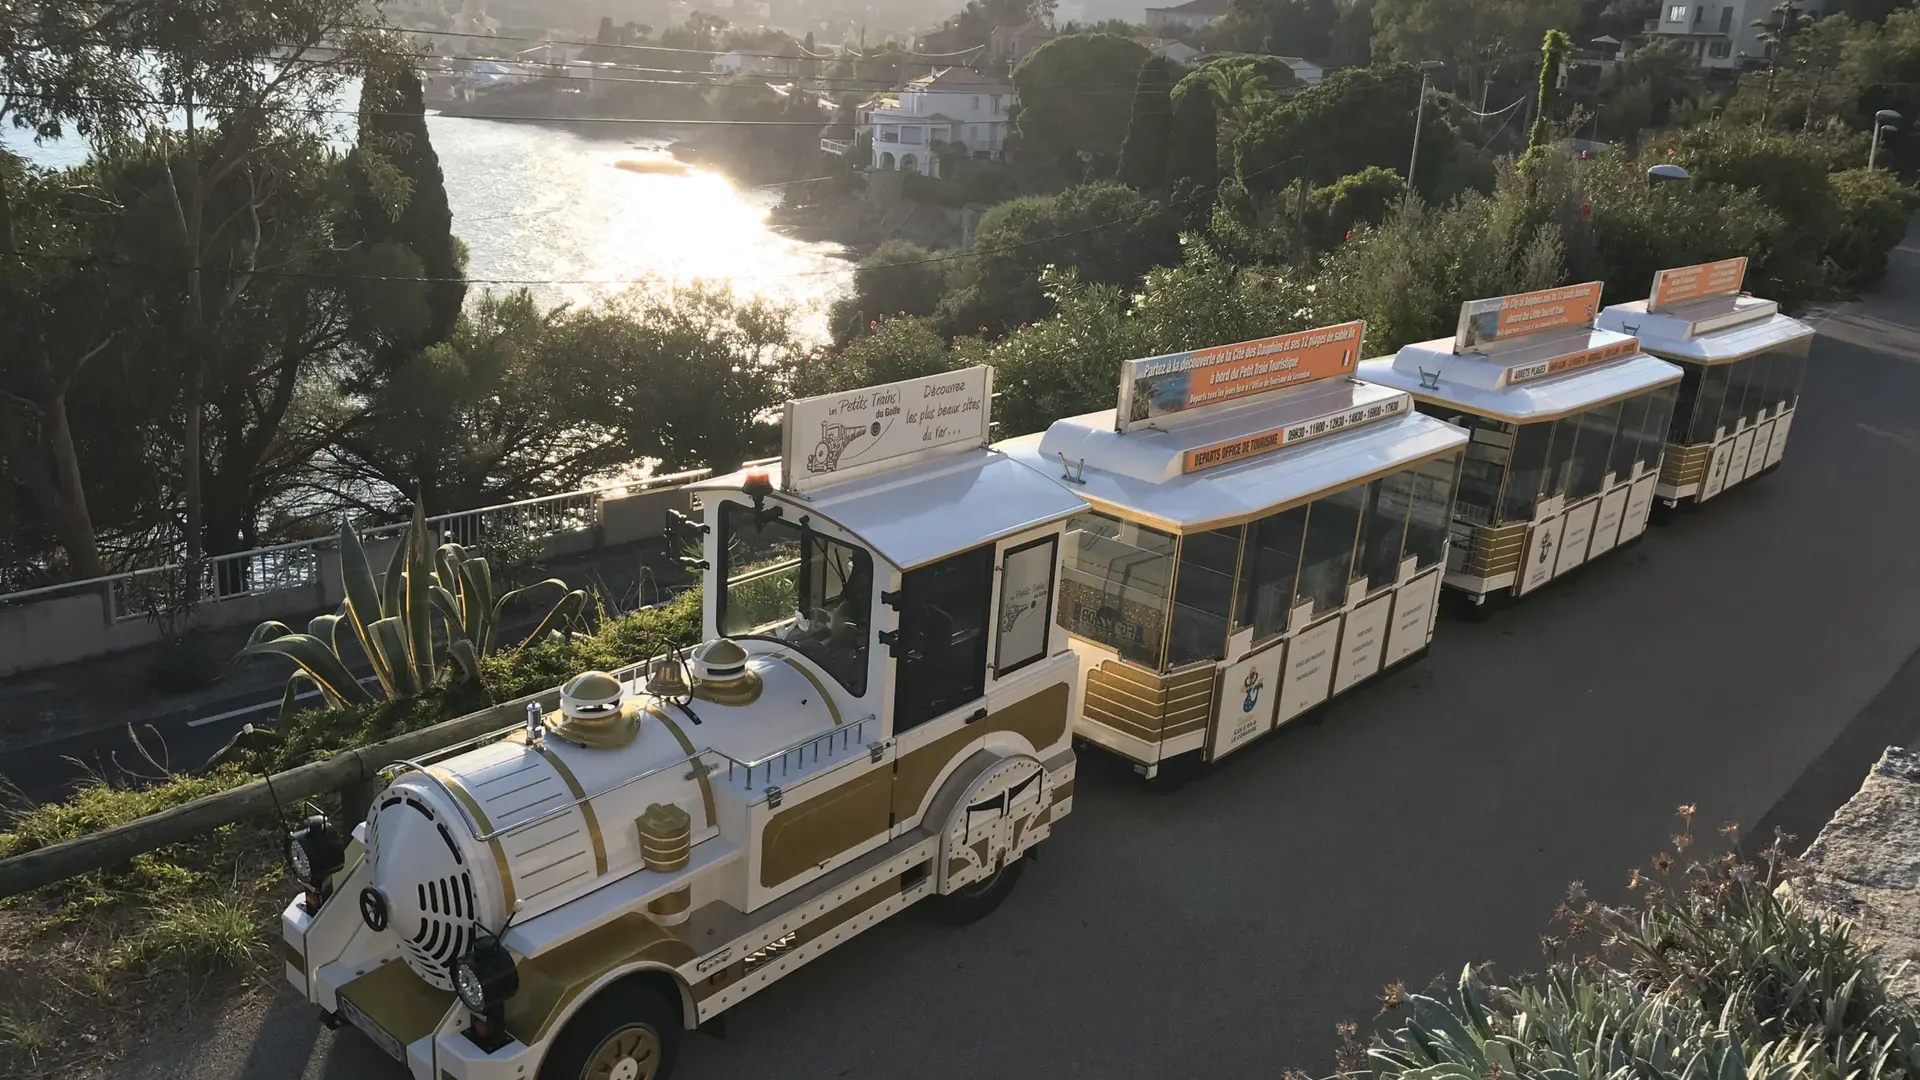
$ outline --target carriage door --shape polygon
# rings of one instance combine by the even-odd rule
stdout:
[[[967,743],[981,741],[973,725],[986,718],[985,683],[995,546],[989,544],[904,573],[900,592],[890,601],[898,613],[898,629],[888,642],[895,664],[893,698],[896,769],[894,792],[895,835],[914,825],[947,763],[964,758]]]

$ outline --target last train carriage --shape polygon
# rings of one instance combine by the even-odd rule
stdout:
[[[998,444],[1012,457],[1059,478],[1092,506],[1069,525],[1057,616],[1083,661],[1084,703],[1075,725],[1081,737],[1133,762],[1149,779],[1220,758],[1377,673],[1423,652],[1430,641],[1464,432],[1415,413],[1407,393],[1354,380],[1364,327],[1357,323],[1125,364],[1118,409],[1057,421],[1045,432]]]
[[[1024,856],[1072,808],[1077,657],[1050,619],[1065,522],[1087,508],[1071,489],[987,446],[990,374],[981,367],[787,406],[783,464],[703,482],[700,491],[707,642],[686,657],[664,656],[633,680],[592,672],[570,682],[557,709],[430,759],[400,764],[349,841],[319,818],[293,837],[293,863],[306,891],[282,914],[288,978],[331,1022],[356,1025],[422,1080],[658,1080],[670,1073],[682,1035],[903,907],[930,898],[959,922],[989,911],[1017,880]]]
[[[1483,612],[1489,599],[1517,597],[1638,538],[1647,524],[1681,370],[1646,354],[1631,335],[1593,328],[1602,284],[1590,283],[1464,303],[1455,337],[1404,346],[1395,356],[1362,362],[1360,377],[1412,393],[1420,411],[1471,431],[1453,517],[1453,536],[1445,581]]]
[[[1797,405],[1804,366],[1815,334],[1815,328],[1779,312],[1777,303],[1741,293],[1747,261],[1744,257],[1658,272],[1647,300],[1607,307],[1598,318],[1601,328],[1637,335],[1647,352],[1680,365],[1684,371],[1656,490],[1660,506],[1670,509],[1701,503],[1738,484],[1773,469],[1781,462]]]

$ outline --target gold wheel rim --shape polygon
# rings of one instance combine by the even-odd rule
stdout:
[[[663,1047],[659,1034],[651,1027],[637,1024],[618,1029],[607,1037],[592,1054],[582,1074],[582,1080],[655,1080],[659,1073]]]

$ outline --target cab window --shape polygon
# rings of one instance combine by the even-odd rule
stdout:
[[[984,695],[989,609],[993,594],[994,546],[988,545],[903,574],[899,602],[899,628],[893,651],[898,663],[894,731],[897,735],[977,700]]]
[[[807,656],[856,696],[865,694],[870,650],[873,568],[868,552],[781,517],[764,517],[745,504],[727,502],[721,509],[719,595],[716,599],[717,627],[724,637],[773,639]]]

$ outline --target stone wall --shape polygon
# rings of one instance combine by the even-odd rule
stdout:
[[[1890,746],[1869,774],[1859,791],[1835,814],[1803,857],[1808,872],[1782,888],[1807,902],[1853,919],[1883,951],[1883,965],[1894,991],[1910,1001],[1920,1002],[1920,753]]]

